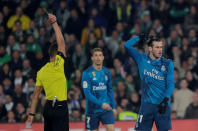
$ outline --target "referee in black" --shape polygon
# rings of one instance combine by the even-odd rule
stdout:
[[[49,21],[50,21],[55,33],[57,44],[52,44],[49,49],[50,61],[43,66],[37,73],[36,83],[36,87],[34,91],[34,96],[31,105],[31,114],[30,112],[27,120],[26,123],[31,125],[33,121],[33,119],[35,115],[35,111],[41,91],[44,89],[46,95],[46,99],[47,101],[45,105],[43,114],[44,118],[44,131],[69,131],[69,119],[67,103],[67,82],[65,72],[65,60],[66,56],[65,43],[64,38],[60,29],[56,21],[56,16],[52,14],[48,14]]]

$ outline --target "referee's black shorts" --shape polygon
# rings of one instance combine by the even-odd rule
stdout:
[[[47,100],[45,105],[43,114],[44,118],[44,131],[69,131],[69,116],[68,112],[67,101],[56,101],[55,105],[54,106],[53,108],[52,105],[52,101]]]

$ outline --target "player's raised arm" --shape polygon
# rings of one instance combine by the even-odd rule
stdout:
[[[141,53],[135,48],[133,46],[140,41],[140,37],[138,36],[136,36],[126,42],[124,45],[125,48],[129,54],[136,62],[140,61]]]
[[[90,84],[91,86],[90,81],[87,75],[86,76],[86,72],[83,72],[82,79],[82,83],[83,89],[86,99],[87,99],[92,102],[101,106],[102,108],[103,102],[102,101],[98,99],[93,95],[92,94],[90,90],[91,90],[90,87],[91,89]]]
[[[65,42],[63,35],[59,26],[56,20],[56,16],[52,14],[48,14],[48,17],[50,21],[55,32],[55,34],[58,46],[58,51],[62,52],[65,57],[66,57]]]

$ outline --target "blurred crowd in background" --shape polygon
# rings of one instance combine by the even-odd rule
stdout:
[[[132,58],[129,57],[124,48],[123,45],[128,39],[142,32],[148,33],[151,35],[159,36],[162,40],[164,45],[164,53],[165,57],[173,60],[175,65],[174,74],[175,89],[171,99],[172,106],[171,119],[178,119],[198,118],[198,20],[198,0],[49,0],[45,1],[35,0],[1,0],[0,3],[0,123],[8,123],[25,122],[30,109],[35,83],[36,72],[49,60],[48,51],[49,45],[56,40],[52,27],[48,21],[45,9],[55,15],[64,35],[66,41],[67,55],[66,67],[68,87],[68,101],[70,121],[84,121],[85,117],[85,98],[82,90],[81,81],[81,75],[84,69],[91,65],[90,50],[95,47],[101,47],[105,56],[104,65],[111,70],[113,84],[114,94],[117,105],[117,110],[118,114],[115,120],[136,120],[140,105],[141,93],[139,76],[137,67]],[[45,102],[45,97],[44,92],[40,96],[35,118],[35,122],[43,122],[42,113]],[[147,53],[146,45],[137,45],[137,50]]]

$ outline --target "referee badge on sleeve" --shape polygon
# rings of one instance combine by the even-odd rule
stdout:
[[[88,86],[87,81],[83,81],[83,88],[87,88]]]

